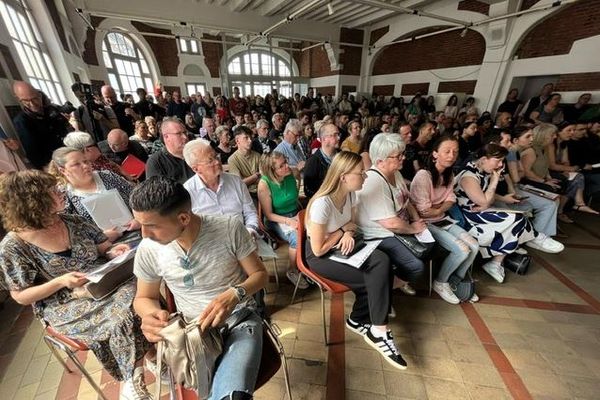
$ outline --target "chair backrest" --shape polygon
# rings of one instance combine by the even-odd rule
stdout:
[[[342,293],[350,290],[351,289],[342,284],[322,277],[310,269],[309,265],[306,261],[305,250],[307,239],[305,225],[305,218],[306,210],[304,209],[298,213],[297,236],[297,245],[296,260],[297,266],[300,271],[301,272],[312,280],[316,282],[324,289],[333,293]]]

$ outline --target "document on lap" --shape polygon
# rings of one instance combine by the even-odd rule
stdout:
[[[81,200],[82,205],[84,206],[98,227],[104,230],[108,230],[117,227],[123,227],[129,223],[133,218],[131,212],[115,188],[107,191],[89,196]]]
[[[333,256],[328,257],[334,261],[346,264],[358,269],[363,265],[366,260],[373,252],[378,246],[381,242],[381,240],[370,240],[364,242],[366,243],[365,247],[350,257],[348,258],[344,258]]]
[[[435,240],[432,235],[428,228],[426,229],[420,233],[414,235],[420,243],[431,243],[435,242]]]
[[[87,280],[94,283],[98,283],[104,276],[130,260],[135,256],[136,249],[132,249],[116,257],[108,262],[101,265],[95,268],[89,272],[85,276]]]

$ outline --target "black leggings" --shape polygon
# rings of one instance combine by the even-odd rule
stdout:
[[[306,260],[310,268],[323,277],[343,284],[351,288],[356,297],[350,317],[353,321],[361,323],[370,323],[374,325],[386,325],[390,308],[392,273],[389,257],[382,251],[375,249],[360,269],[331,260],[326,256],[318,257],[313,254],[309,241],[307,241],[305,249]]]

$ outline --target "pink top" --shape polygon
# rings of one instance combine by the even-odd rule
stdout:
[[[421,169],[416,174],[410,185],[410,197],[411,201],[419,213],[430,209],[433,205],[437,205],[447,201],[456,202],[456,198],[453,190],[453,186],[452,182],[449,186],[439,186],[435,188],[433,187],[431,175],[429,171]],[[428,222],[433,222],[441,220],[445,217],[444,215],[434,218],[422,218]]]

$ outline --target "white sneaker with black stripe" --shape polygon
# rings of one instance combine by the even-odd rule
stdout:
[[[390,330],[387,331],[385,337],[376,337],[370,328],[364,336],[365,341],[379,352],[390,365],[401,370],[405,370],[407,367],[407,362],[402,357],[395,344]]]
[[[353,332],[362,336],[364,336],[369,330],[371,326],[371,324],[367,324],[359,323],[354,321],[350,318],[346,318],[346,327]]]

